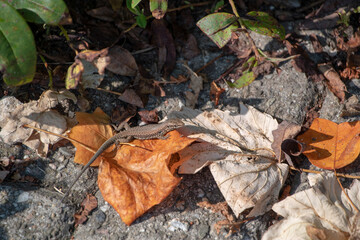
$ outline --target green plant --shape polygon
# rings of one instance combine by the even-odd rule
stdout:
[[[282,40],[285,38],[285,30],[275,19],[265,12],[255,11],[247,13],[247,16],[253,19],[240,17],[232,0],[229,1],[232,7],[233,13],[220,12],[211,14],[204,17],[197,22],[197,26],[220,48],[224,47],[229,42],[232,37],[233,32],[240,31],[245,32],[248,39],[251,44],[251,48],[255,56],[251,57],[241,65],[242,75],[233,82],[228,82],[228,86],[240,88],[249,84],[256,79],[256,75],[252,70],[260,63],[264,61],[277,62],[284,59],[273,59],[268,57],[259,49],[255,45],[253,40],[248,33],[247,30],[251,30],[260,34],[265,35]]]
[[[339,17],[338,23],[340,24],[344,24],[347,28],[349,26],[350,22],[350,16],[355,13],[360,13],[360,6],[359,6],[355,9],[351,9],[350,11],[346,12],[344,11],[346,10],[342,10],[342,12],[338,13]]]
[[[144,16],[144,9],[139,8],[139,2],[140,4],[141,0],[126,0],[126,4],[128,9],[137,16],[135,17],[136,21],[136,24],[140,27],[145,28],[147,24],[147,20],[149,17]],[[167,0],[149,0],[150,11],[152,12],[153,17],[158,18],[162,18],[166,12],[168,4],[167,5]]]
[[[36,68],[36,48],[33,34],[26,21],[38,24],[45,24],[54,25],[58,24],[64,14],[67,10],[65,3],[61,0],[36,0],[28,1],[14,0],[10,1],[0,0],[1,7],[0,12],[0,69],[3,73],[3,79],[6,84],[10,86],[17,86],[32,82]]]

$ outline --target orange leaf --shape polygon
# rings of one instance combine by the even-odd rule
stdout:
[[[133,221],[155,205],[159,203],[169,195],[181,179],[174,176],[169,169],[169,164],[172,164],[174,156],[178,158],[177,153],[196,140],[184,137],[175,130],[167,134],[171,136],[165,140],[160,139],[144,140],[135,140],[131,143],[139,147],[126,145],[122,145],[113,159],[105,159],[100,165],[98,179],[98,185],[105,200],[112,205],[126,224],[130,225]]]
[[[86,149],[79,144],[74,142],[73,143],[77,149],[74,160],[74,162],[81,164],[86,165],[87,163],[101,145],[109,138],[113,136],[112,129],[110,125],[110,118],[98,107],[93,113],[89,114],[90,113],[76,112],[76,118],[79,124],[72,128],[70,134],[69,132],[69,137],[78,141],[95,150],[92,152]],[[100,163],[100,157],[90,166],[98,166]],[[111,152],[113,148],[109,148],[106,152]]]
[[[338,124],[328,120],[317,118],[313,122],[309,130],[296,138],[307,145],[306,151],[303,152],[308,158],[313,165],[325,169],[336,169],[341,168],[351,163],[356,159],[360,152],[360,125],[359,121],[353,122],[346,122]]]

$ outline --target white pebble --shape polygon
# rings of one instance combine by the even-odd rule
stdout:
[[[173,219],[167,224],[169,225],[168,229],[173,232],[173,231],[177,230],[188,231],[189,229],[189,225],[186,221],[185,223],[180,221],[177,219]]]
[[[29,199],[30,194],[27,192],[23,192],[18,196],[17,201],[19,203],[20,203],[28,201]]]

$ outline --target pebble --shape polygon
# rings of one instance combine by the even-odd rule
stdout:
[[[18,196],[17,201],[19,203],[25,202],[29,200],[30,194],[27,192],[23,192]]]
[[[173,219],[167,224],[169,225],[168,230],[174,232],[176,230],[181,230],[185,232],[187,232],[188,231],[190,226],[189,223],[185,222],[182,222],[177,219]]]
[[[105,222],[106,218],[106,214],[102,211],[100,210],[96,212],[95,217],[96,225],[97,225],[96,227],[97,229],[101,227],[101,225]]]
[[[57,167],[54,163],[50,163],[49,166],[52,170],[56,170],[57,168]]]
[[[110,207],[109,205],[105,203],[105,204],[100,207],[100,210],[104,212],[108,211]]]
[[[199,188],[197,189],[196,190],[198,199],[199,198],[203,198],[205,196],[205,192],[200,188]]]
[[[59,153],[60,153],[65,156],[67,157],[71,157],[74,156],[74,151],[73,151],[66,147],[60,147],[59,149]]]
[[[177,201],[177,202],[175,206],[177,210],[182,211],[185,209],[185,201],[184,200],[181,200]]]

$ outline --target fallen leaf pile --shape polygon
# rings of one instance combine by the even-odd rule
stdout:
[[[258,216],[268,211],[278,198],[279,192],[287,177],[288,171],[288,165],[275,162],[275,157],[271,151],[271,144],[273,141],[272,131],[278,127],[277,121],[267,114],[262,113],[251,107],[247,107],[241,104],[241,111],[239,115],[233,115],[228,111],[215,110],[210,112],[202,112],[186,108],[179,112],[174,113],[170,116],[188,120],[183,120],[188,127],[181,129],[181,133],[188,137],[197,138],[199,142],[194,143],[180,152],[180,157],[184,162],[179,169],[179,173],[186,174],[194,174],[209,164],[211,172],[218,186],[227,202],[237,217],[245,210],[254,207],[246,217]]]
[[[359,212],[360,206],[360,182],[357,180],[354,181],[350,188],[345,190],[349,198],[345,195],[332,172],[328,174],[317,174],[308,176],[310,184],[312,188],[299,192],[274,205],[272,209],[277,213],[285,218],[284,219],[270,227],[263,237],[262,240],[291,239],[327,239],[334,240],[359,239],[360,235],[360,216]]]
[[[153,206],[159,203],[168,196],[180,181],[182,179],[174,176],[175,170],[172,166],[177,159],[175,154],[196,140],[184,137],[176,131],[171,131],[168,139],[136,140],[132,141],[133,146],[123,145],[116,151],[112,148],[108,149],[105,155],[100,156],[91,166],[99,166],[98,184],[101,192],[105,200],[110,203],[119,214],[124,222],[129,225],[137,218],[143,214]],[[112,136],[111,128],[108,123],[110,118],[99,109],[92,114],[82,113],[77,114],[78,125],[74,127],[69,135],[72,138],[92,148],[96,151],[106,140]],[[79,144],[74,143],[77,148],[75,159],[76,163],[86,164],[94,153],[84,148]]]

